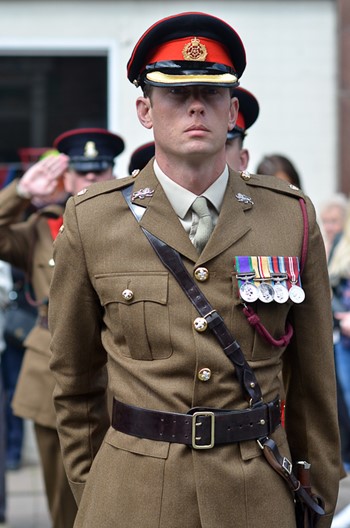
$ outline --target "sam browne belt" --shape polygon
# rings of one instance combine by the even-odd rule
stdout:
[[[250,440],[256,440],[273,432],[280,423],[280,403],[278,398],[270,402],[253,408],[241,410],[225,410],[206,408],[193,408],[186,414],[166,412],[146,409],[128,405],[114,399],[113,403],[112,426],[117,430],[126,434],[148,439],[189,445],[194,449],[211,449],[215,445],[240,442]]]

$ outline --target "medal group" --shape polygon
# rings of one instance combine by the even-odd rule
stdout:
[[[269,303],[274,301],[281,304],[285,303],[289,300],[298,304],[304,301],[305,297],[305,293],[301,285],[299,261],[298,257],[268,256],[236,256],[234,259],[234,270],[238,283],[240,298],[245,302],[251,303],[259,300],[265,303]]]

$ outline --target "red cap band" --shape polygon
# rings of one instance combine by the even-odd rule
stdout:
[[[243,114],[240,112],[239,111],[237,119],[235,127],[236,126],[237,126],[243,130],[247,129],[246,128],[245,121]]]
[[[161,61],[182,61],[186,60],[193,61],[202,61],[214,63],[218,63],[235,68],[227,51],[223,45],[217,41],[202,37],[186,37],[166,42],[158,47],[146,62],[150,64]]]

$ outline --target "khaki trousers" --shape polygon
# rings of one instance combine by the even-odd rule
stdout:
[[[72,528],[74,524],[77,508],[74,498],[67,479],[63,464],[58,435],[56,430],[51,428],[45,427],[38,424],[34,424],[36,437],[42,466],[45,486],[49,509],[52,520],[52,528]]]

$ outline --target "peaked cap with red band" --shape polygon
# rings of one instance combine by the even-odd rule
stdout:
[[[239,111],[237,121],[235,126],[232,130],[228,132],[227,137],[228,140],[233,139],[236,137],[240,136],[244,138],[246,134],[246,130],[254,124],[258,117],[260,108],[259,109],[259,104],[256,98],[252,93],[245,89],[241,87],[236,87],[233,92],[233,96],[238,98],[239,104]]]
[[[119,136],[108,131],[109,130],[98,128],[80,128],[67,131],[56,138],[53,144],[58,151],[64,153],[70,157],[70,166],[79,172],[100,172],[106,170],[114,164],[114,158],[123,152],[125,146],[123,139]]]
[[[137,43],[128,62],[127,69],[128,80],[137,86],[143,86],[147,84],[158,86],[207,85],[230,87],[237,86],[246,65],[246,59],[244,47],[239,36],[232,27],[218,18],[204,13],[188,12],[164,18],[153,25],[143,34]]]

